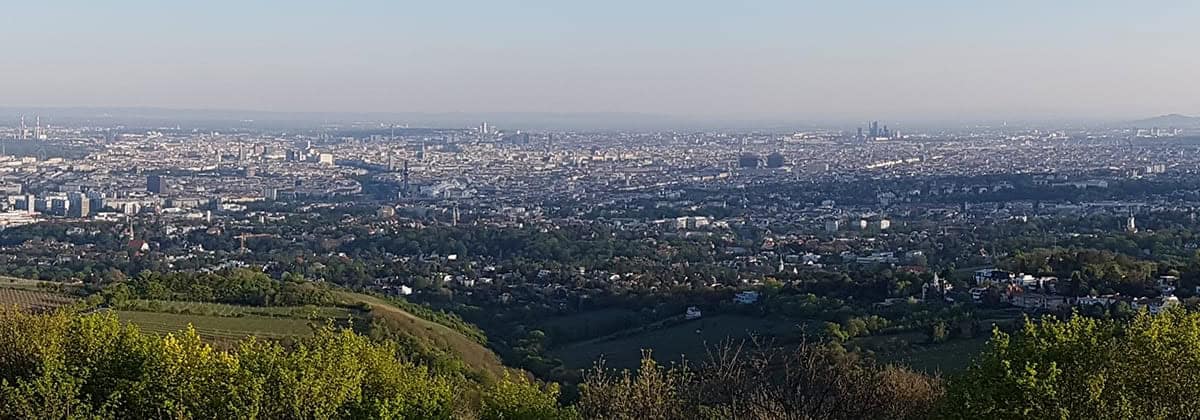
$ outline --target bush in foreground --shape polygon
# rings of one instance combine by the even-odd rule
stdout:
[[[588,375],[580,389],[579,411],[587,418],[625,419],[838,419],[884,418],[891,419],[924,418],[932,414],[943,393],[940,379],[893,366],[881,366],[830,347],[804,343],[789,349],[747,349],[741,346],[727,346],[720,349],[694,371],[683,366],[665,367],[659,365],[647,354],[637,372],[613,372],[598,366]]]
[[[413,418],[524,419],[737,419],[1096,418],[1195,418],[1195,401],[1200,401],[1200,321],[1200,314],[1174,311],[1152,316],[1143,312],[1128,321],[1100,320],[1077,316],[1065,321],[1045,317],[1011,334],[996,332],[990,348],[980,355],[967,372],[949,381],[862,359],[835,346],[802,343],[784,348],[729,346],[716,350],[704,364],[664,367],[647,355],[637,371],[611,371],[599,366],[584,377],[575,406],[565,408],[558,403],[558,387],[511,375],[486,385],[465,378],[459,370],[445,370],[412,361],[394,341],[374,340],[346,330],[321,329],[291,346],[251,339],[228,351],[211,348],[192,330],[165,336],[147,334],[109,314],[76,315],[65,313],[38,315],[0,307],[0,419],[218,418],[239,419]]]
[[[945,413],[951,418],[1039,419],[1080,418],[1096,419],[1125,418],[1196,418],[1200,389],[1200,326],[1200,314],[1174,310],[1155,315],[1142,312],[1129,321],[1103,320],[1076,316],[1064,322],[1047,317],[1037,322],[1026,322],[1024,328],[1010,335],[997,331],[990,345],[968,372],[950,383]]]
[[[406,361],[394,343],[374,341],[347,330],[318,329],[313,336],[286,348],[275,342],[248,339],[229,352],[215,349],[203,342],[193,329],[167,337],[144,333],[109,314],[73,315],[65,313],[38,315],[0,308],[0,419],[56,418],[60,419],[155,418],[235,419],[424,418],[477,417],[488,419],[553,418],[571,414],[558,408],[555,390],[547,390],[521,378],[507,378],[489,386],[472,383],[457,374],[440,372]],[[479,389],[487,398],[471,402],[467,396],[481,394],[470,389]]]

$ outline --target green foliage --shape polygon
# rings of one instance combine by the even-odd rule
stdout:
[[[940,343],[944,342],[948,339],[949,335],[947,325],[943,322],[937,322],[931,326],[929,338],[931,343]]]
[[[336,296],[328,288],[306,281],[299,277],[282,281],[273,280],[263,272],[245,269],[235,269],[217,273],[169,272],[144,271],[130,281],[109,284],[100,292],[110,305],[119,306],[129,299],[180,300],[259,306],[295,306],[310,305],[321,306],[333,304]]]
[[[1127,255],[1099,249],[1052,248],[1054,249],[1037,249],[1026,252],[1018,252],[1001,265],[1012,271],[1040,275],[1052,275],[1067,280],[1064,290],[1076,296],[1086,295],[1094,289],[1102,293],[1119,293],[1138,296],[1152,295],[1156,294],[1155,281],[1158,266],[1155,262],[1141,261]]]
[[[559,390],[557,384],[551,384],[543,387],[521,376],[505,375],[494,387],[483,395],[483,406],[479,417],[484,420],[537,420],[572,419],[577,418],[573,410],[561,408],[557,401]]]
[[[558,407],[556,386],[544,388],[525,380],[506,380],[482,390],[486,397],[482,403],[469,401],[463,390],[480,386],[454,372],[446,373],[404,360],[402,349],[393,342],[372,340],[347,330],[322,329],[288,347],[275,342],[250,339],[229,351],[215,349],[201,340],[195,329],[164,336],[147,334],[109,314],[71,315],[64,312],[41,316],[0,307],[0,418],[60,418],[67,419],[150,418],[244,419],[415,418],[450,418],[483,404],[482,418],[509,419],[569,418],[570,412]]]
[[[636,373],[624,370],[617,374],[606,371],[600,363],[588,376],[580,389],[580,411],[588,418],[635,419],[644,418],[683,418],[688,410],[683,394],[693,378],[691,373],[683,366],[667,368],[656,363],[649,353],[644,353],[641,365]]]
[[[1095,319],[1077,316],[1067,321],[1059,321],[1049,317],[1027,322],[1022,330],[1010,335],[997,331],[991,346],[963,376],[950,384],[945,415],[954,418],[1189,418],[1195,415],[1194,401],[1200,398],[1200,389],[1191,385],[1200,382],[1200,371],[1193,368],[1200,360],[1200,314],[1170,311],[1154,316],[1141,312],[1129,321]]]
[[[824,331],[825,335],[829,338],[840,342],[845,341],[851,337],[846,331],[844,331],[840,324],[829,322],[825,323]]]
[[[383,297],[388,303],[416,316],[429,321],[437,323],[450,328],[468,337],[474,341],[482,345],[487,345],[487,336],[482,330],[466,321],[456,314],[450,312],[434,309],[424,305],[414,303],[402,298],[396,297]]]
[[[484,255],[533,261],[561,262],[570,266],[588,266],[608,264],[616,257],[649,257],[654,255],[654,248],[634,241],[614,239],[613,233],[604,228],[579,226],[571,226],[548,231],[532,228],[507,229],[434,226],[418,230],[398,230],[388,235],[363,235],[341,247],[350,255],[366,250],[380,249],[399,255],[423,255],[430,254],[472,256]]]
[[[766,348],[747,349],[740,346],[727,346],[714,350],[709,359],[694,370],[682,365],[664,368],[646,354],[638,371],[609,372],[599,365],[587,375],[580,389],[578,409],[585,418],[622,419],[793,419],[924,418],[930,414],[942,395],[942,387],[939,379],[896,367],[875,365],[833,348],[802,343],[788,351]]]

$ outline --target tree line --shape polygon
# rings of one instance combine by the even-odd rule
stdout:
[[[571,402],[561,399],[557,385],[539,383],[514,373],[495,380],[476,381],[408,357],[403,348],[388,340],[371,339],[348,330],[317,328],[313,335],[287,345],[249,338],[228,351],[211,347],[194,330],[163,336],[145,333],[109,314],[34,314],[0,308],[0,418],[106,419],[111,418],[261,418],[284,419],[377,418],[565,419],[720,419],[995,418],[999,419],[1100,418],[1193,418],[1200,390],[1192,385],[1200,381],[1200,314],[1176,310],[1153,316],[1143,311],[1129,320],[1097,319],[1080,316],[1026,320],[1024,327],[1011,333],[996,331],[990,345],[964,374],[944,378],[872,361],[833,345],[805,342],[780,346],[769,343],[729,344],[712,349],[706,361],[663,366],[646,355],[639,370],[609,370],[599,364],[587,374]]]

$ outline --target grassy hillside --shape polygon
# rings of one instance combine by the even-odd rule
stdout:
[[[182,331],[190,324],[207,340],[216,343],[232,343],[249,336],[280,339],[310,334],[313,328],[331,320],[337,325],[363,327],[377,324],[396,334],[409,336],[421,345],[459,358],[466,368],[493,377],[499,377],[506,371],[499,357],[485,345],[487,339],[472,326],[448,322],[432,312],[422,317],[402,308],[403,302],[391,302],[387,299],[348,291],[336,291],[337,305],[292,307],[260,307],[198,302],[145,300],[132,299],[114,310],[122,320],[136,324],[144,331],[161,334]],[[5,277],[0,279],[0,305],[12,305],[26,309],[48,310],[77,301],[74,297],[38,289],[39,281]],[[419,315],[424,308],[413,307]]]
[[[434,344],[438,347],[458,355],[473,370],[482,371],[497,377],[501,376],[505,369],[499,357],[484,345],[462,333],[444,325],[418,317],[381,298],[363,294],[343,291],[337,293],[346,305],[366,304],[370,309],[369,315],[371,319],[399,332],[405,333]]]
[[[393,332],[411,336],[417,341],[460,358],[467,368],[496,377],[504,373],[504,366],[497,355],[478,341],[452,328],[415,315],[382,298],[340,290],[337,294],[339,307],[256,307],[208,303],[168,301],[133,301],[117,313],[122,319],[130,321],[151,332],[163,333],[184,330],[189,323],[205,338],[218,342],[234,342],[249,336],[278,339],[310,334],[313,328],[324,324],[324,320],[331,320],[340,325],[354,324],[363,327],[375,322]],[[361,305],[365,310],[350,309]]]

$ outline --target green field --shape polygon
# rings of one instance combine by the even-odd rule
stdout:
[[[587,368],[603,356],[607,366],[621,368],[632,368],[637,366],[641,356],[639,349],[652,350],[655,358],[661,362],[678,362],[683,358],[694,361],[705,359],[708,351],[728,340],[738,341],[750,338],[751,334],[766,337],[795,337],[801,333],[801,325],[793,321],[738,315],[716,315],[664,327],[616,334],[609,337],[575,343],[550,351],[551,355],[561,359],[568,368]]]
[[[7,276],[0,276],[0,287],[33,290],[43,290],[42,287],[47,286],[60,286],[61,284],[47,281],[26,279]]]
[[[311,334],[314,327],[322,325],[319,321],[310,321],[302,319],[275,317],[253,316],[230,317],[153,312],[131,311],[115,311],[120,319],[134,324],[144,331],[162,334],[178,332],[187,328],[190,323],[203,338],[221,343],[230,343],[252,336],[277,339],[286,337]]]
[[[853,342],[872,354],[878,362],[902,365],[930,374],[939,373],[956,373],[965,370],[972,360],[984,350],[991,334],[985,334],[978,337],[966,337],[952,338],[942,343],[930,344],[927,334],[919,332],[909,332],[894,334],[878,335],[856,338]]]
[[[621,308],[603,308],[565,315],[546,318],[539,322],[539,327],[546,328],[573,328],[583,324],[604,324],[638,317],[637,311]]]
[[[348,319],[356,316],[355,311],[346,308],[322,306],[264,307],[198,302],[151,300],[132,300],[120,306],[120,310],[147,312],[163,312],[190,315],[205,315],[225,317],[239,317],[249,315],[271,317],[286,317],[313,320],[324,320],[328,319],[341,320]]]
[[[955,373],[964,371],[970,364],[986,347],[988,339],[987,337],[953,339],[939,344],[924,344],[914,345],[911,349],[898,351],[880,352],[875,353],[876,359],[884,363],[893,363],[908,366],[915,370],[927,373]]]
[[[545,332],[554,338],[555,346],[564,345],[574,342],[603,337],[641,324],[640,318],[637,312],[629,309],[617,308],[607,308],[548,318],[538,322],[536,328]]]
[[[198,302],[145,300],[131,300],[115,311],[121,319],[134,323],[146,331],[165,334],[181,331],[191,324],[203,338],[220,343],[234,342],[250,336],[277,339],[300,335],[308,335],[317,327],[331,323],[345,325],[356,316],[353,310],[335,307],[260,307]]]

